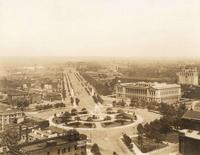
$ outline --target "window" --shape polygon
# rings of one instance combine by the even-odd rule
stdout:
[[[85,152],[81,152],[81,155],[85,155]]]
[[[62,153],[66,153],[66,148],[63,148],[62,151]]]
[[[76,146],[75,144],[74,149],[77,150],[77,145]]]
[[[57,154],[60,154],[60,149],[58,149],[57,152]]]

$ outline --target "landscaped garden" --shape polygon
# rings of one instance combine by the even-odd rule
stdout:
[[[161,142],[158,142],[155,140],[145,137],[142,138],[138,136],[139,137],[136,137],[132,138],[132,140],[137,147],[141,150],[141,152],[145,153],[158,149],[160,149],[167,146],[168,145]]]
[[[82,110],[73,109],[72,108],[70,112],[67,111],[57,115],[58,114],[55,114],[52,120],[53,122],[57,124],[61,124],[64,126],[66,126],[74,128],[96,128],[98,122],[98,127],[100,126],[103,128],[110,128],[115,127],[122,126],[134,123],[134,122],[137,118],[135,114],[136,113],[129,113],[119,109],[120,110],[114,111],[112,108],[108,108],[104,111],[100,110],[98,105],[97,104],[94,110],[95,111],[88,112],[86,108],[80,109]]]

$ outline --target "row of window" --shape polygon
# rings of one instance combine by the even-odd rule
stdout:
[[[147,90],[137,89],[131,89],[127,88],[126,91],[126,93],[132,93],[143,94],[147,94]]]
[[[62,148],[64,149],[59,149],[57,150],[57,154],[65,154],[66,152],[66,148]],[[85,152],[81,152],[81,155],[86,155],[86,153]],[[51,155],[50,152],[47,152],[47,155]],[[68,147],[68,152],[70,152],[70,147]],[[74,155],[78,155],[76,152]],[[77,150],[77,147],[76,148]]]
[[[66,148],[62,148],[64,149],[59,149],[57,150],[57,154],[61,154],[62,152],[62,154],[65,153],[66,153]],[[78,149],[77,145],[74,145],[74,150],[77,150]],[[70,152],[71,150],[71,148],[69,146],[67,151]]]
[[[165,91],[160,91],[160,95],[165,95],[174,94],[178,94],[178,90],[163,90]]]

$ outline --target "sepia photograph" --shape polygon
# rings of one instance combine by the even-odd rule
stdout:
[[[0,155],[200,155],[200,13],[200,0],[0,0]]]

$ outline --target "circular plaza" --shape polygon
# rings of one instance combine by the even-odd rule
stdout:
[[[94,109],[89,111],[85,108],[83,108],[79,110],[74,108],[69,111],[62,112],[54,114],[54,116],[49,117],[49,121],[51,125],[56,126],[63,129],[74,129],[74,128],[82,130],[101,129],[108,129],[119,128],[127,126],[133,126],[139,122],[142,122],[142,118],[131,111],[125,111],[121,109],[113,109],[109,107],[110,108],[105,109],[100,106],[102,105],[95,105]]]

